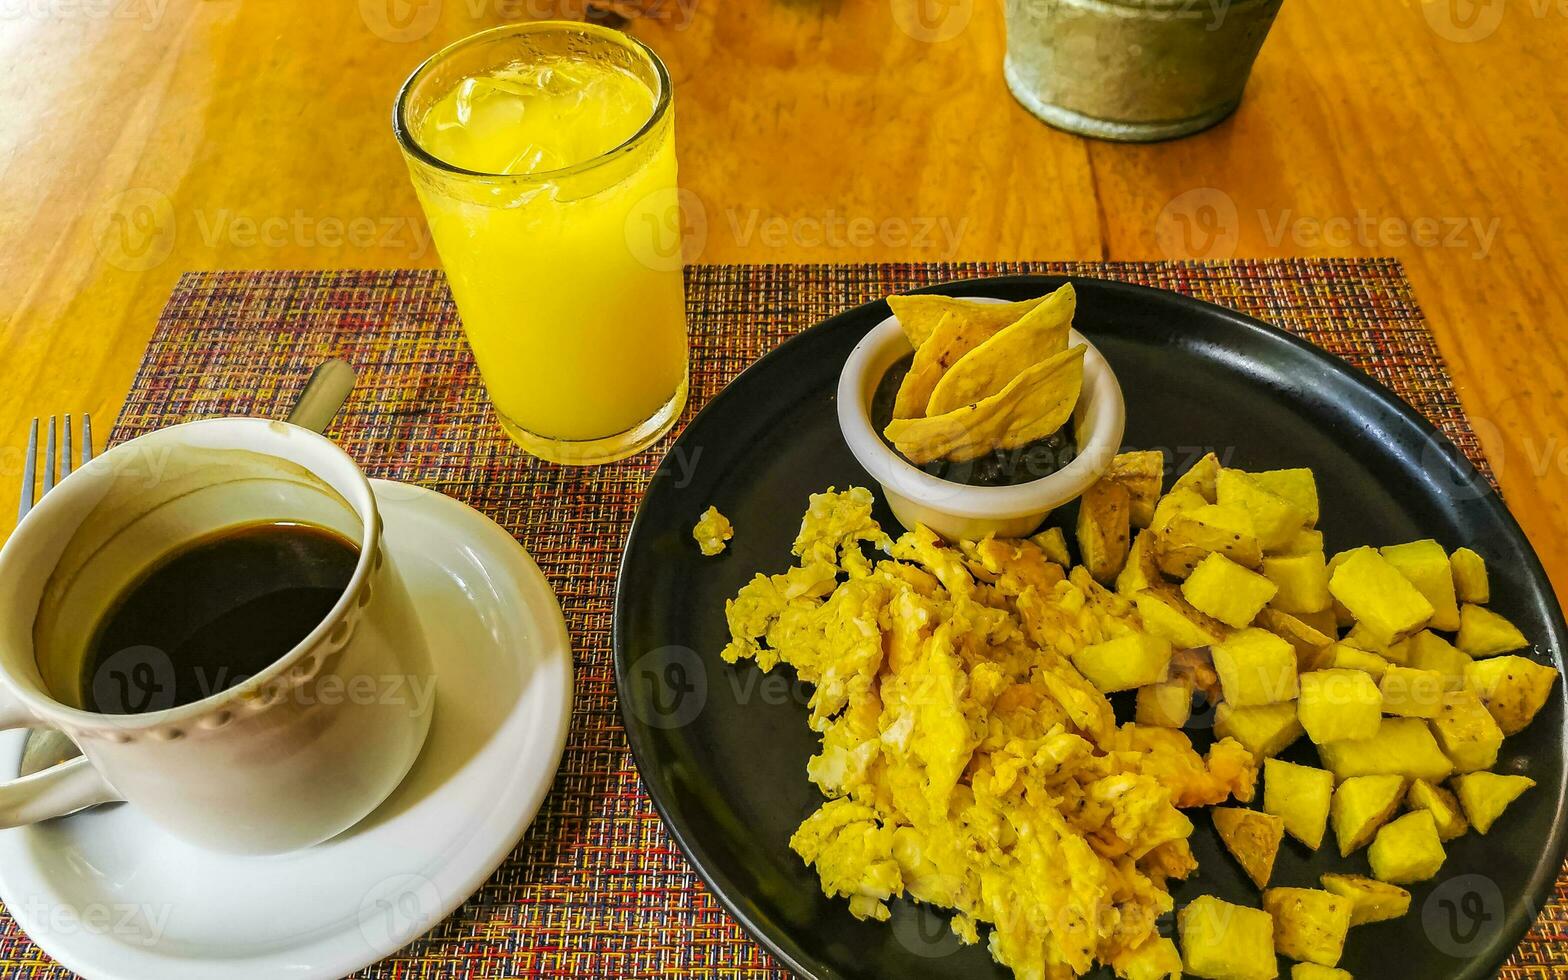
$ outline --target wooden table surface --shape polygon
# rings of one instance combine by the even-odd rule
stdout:
[[[664,56],[676,80],[682,184],[690,191],[689,256],[705,263],[970,259],[1124,259],[1391,255],[1402,259],[1511,505],[1564,593],[1568,578],[1568,418],[1565,388],[1568,299],[1557,263],[1568,254],[1568,196],[1560,188],[1568,118],[1568,3],[1560,0],[1287,0],[1237,116],[1206,134],[1165,145],[1131,146],[1087,141],[1046,128],[1013,102],[1001,79],[1004,32],[999,0],[641,0],[658,15],[629,26]],[[93,412],[104,433],[122,401],[156,317],[181,272],[192,269],[402,267],[437,263],[388,124],[396,87],[421,59],[446,41],[506,20],[585,11],[550,0],[13,0],[0,3],[0,241],[0,307],[5,379],[0,392],[0,514],[12,513],[27,419],[65,410]]]

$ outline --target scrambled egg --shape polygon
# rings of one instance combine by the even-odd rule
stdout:
[[[1166,885],[1197,870],[1188,839],[1194,827],[1180,809],[1251,798],[1257,773],[1251,754],[1227,738],[1202,758],[1180,730],[1117,725],[1109,701],[1071,665],[1071,653],[1142,627],[1131,604],[1096,584],[1081,567],[1066,571],[1032,542],[991,540],[948,547],[923,527],[892,541],[872,519],[869,490],[814,494],[793,549],[799,564],[779,575],[758,575],[725,605],[732,640],[722,653],[725,661],[753,660],[765,671],[785,662],[813,687],[808,724],[821,735],[821,750],[808,762],[807,775],[828,799],[793,835],[790,846],[818,872],[825,894],[847,898],[856,917],[887,920],[887,900],[900,895],[955,910],[951,928],[965,943],[976,943],[988,925],[990,953],[1023,980],[1071,977],[1105,963],[1132,980],[1181,974],[1176,946],[1156,931],[1156,919],[1174,908]],[[889,557],[872,560],[867,544]]]
[[[715,506],[711,506],[702,514],[693,529],[692,534],[704,556],[715,556],[724,551],[726,544],[733,536],[733,525]]]

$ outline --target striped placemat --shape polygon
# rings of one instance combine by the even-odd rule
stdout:
[[[455,914],[426,937],[361,975],[376,978],[778,976],[782,972],[715,902],[668,837],[639,783],[620,725],[609,650],[614,578],[623,537],[661,450],[595,470],[562,468],[525,457],[494,426],[444,282],[437,272],[194,272],[181,279],[158,325],[112,438],[119,441],[174,422],[222,414],[280,415],[321,358],[343,356],[360,370],[360,382],[332,434],[373,475],[420,483],[464,500],[512,530],[537,560],[560,596],[577,654],[577,692],[571,731],[557,782],[533,826],[502,868]],[[973,263],[786,266],[697,266],[688,271],[692,359],[692,412],[763,352],[821,319],[885,294],[950,279],[1020,272],[1065,273],[1128,280],[1182,292],[1245,311],[1298,334],[1377,376],[1435,422],[1480,465],[1485,463],[1403,272],[1395,260],[1289,260],[1206,263]],[[1503,975],[1511,979],[1568,976],[1568,888],[1564,882]],[[50,978],[70,976],[31,944],[7,915],[0,918],[0,977]]]

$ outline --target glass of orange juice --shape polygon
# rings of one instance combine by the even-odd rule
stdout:
[[[528,453],[561,463],[590,464],[620,459],[647,447],[673,427],[687,397],[687,340],[679,236],[649,239],[652,231],[670,228],[678,209],[671,87],[666,67],[646,45],[618,31],[583,23],[542,21],[516,24],[481,32],[439,51],[411,75],[396,100],[394,126],[469,341],[503,430]]]

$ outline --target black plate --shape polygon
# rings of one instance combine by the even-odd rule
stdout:
[[[685,429],[652,482],[627,540],[613,624],[616,676],[626,731],[645,785],[676,841],[725,907],[791,969],[812,978],[1007,978],[981,946],[961,948],[945,931],[945,916],[908,901],[895,902],[891,925],[854,920],[843,901],[822,897],[816,876],[786,845],[792,830],[823,801],[804,773],[818,740],[804,723],[806,695],[786,667],[764,676],[751,663],[731,667],[717,657],[727,638],[723,604],[757,571],[782,571],[809,494],[832,485],[877,487],[854,460],[839,434],[833,397],[840,368],[854,344],[890,311],[879,301],[841,314],[784,343],[741,374]],[[1562,669],[1564,620],[1544,571],[1513,517],[1457,449],[1389,390],[1330,355],[1242,314],[1171,293],[1093,279],[1073,279],[1080,299],[1077,325],[1109,359],[1127,395],[1129,448],[1164,448],[1177,471],[1211,448],[1246,470],[1308,465],[1317,472],[1328,549],[1435,537],[1448,548],[1469,545],[1488,559],[1494,606],[1537,642],[1537,656]],[[1488,838],[1470,834],[1448,844],[1448,861],[1437,881],[1415,886],[1411,915],[1392,922],[1355,927],[1340,965],[1357,977],[1488,977],[1507,958],[1545,900],[1564,857],[1564,698],[1562,683],[1532,727],[1505,742],[1497,770],[1527,774],[1541,784],[1514,804]],[[1194,813],[1200,873],[1174,891],[1179,905],[1207,892],[1251,906],[1259,899],[1202,816]],[[1340,860],[1331,837],[1316,855],[1287,840],[1275,865],[1274,885],[1314,886],[1323,871],[1366,872],[1365,852]],[[1027,276],[959,282],[930,291],[1021,300],[1058,287],[1063,278]],[[701,558],[689,534],[696,517],[711,503],[733,519],[737,535],[719,558]],[[1292,750],[1309,764],[1316,757],[1304,741]],[[877,518],[893,532],[898,525],[883,506]]]

